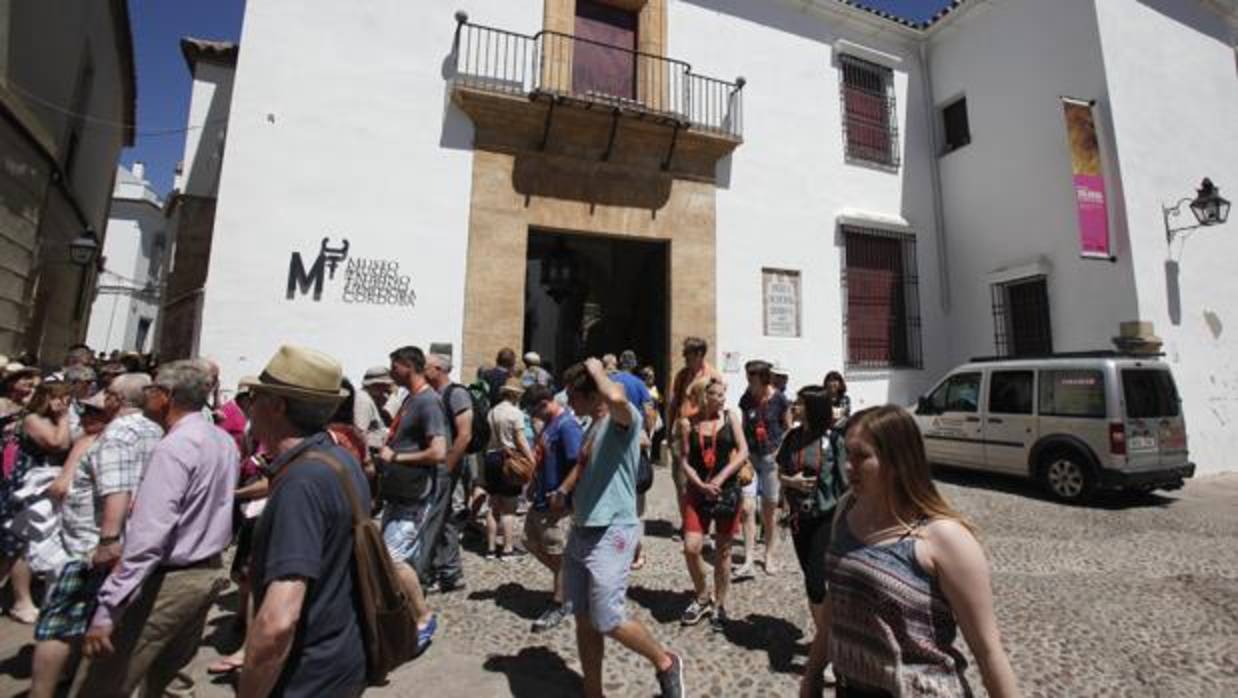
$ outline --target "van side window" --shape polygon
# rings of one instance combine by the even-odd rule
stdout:
[[[1041,370],[1040,375],[1040,398],[1039,403],[1041,416],[1104,418],[1106,413],[1105,386],[1103,372],[1096,370]]]
[[[990,413],[1007,414],[1025,414],[1029,415],[1033,413],[1033,403],[1034,371],[993,371],[991,378],[991,383],[989,399],[989,409]]]
[[[977,412],[981,378],[981,372],[955,374],[935,390],[929,399],[935,412]]]
[[[1178,396],[1173,379],[1169,371],[1154,369],[1123,369],[1121,373],[1127,416],[1131,419],[1137,419],[1179,416],[1180,409]]]

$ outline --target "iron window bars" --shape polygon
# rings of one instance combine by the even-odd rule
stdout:
[[[840,94],[843,119],[843,135],[846,156],[848,160],[865,162],[897,170],[900,164],[898,133],[892,69],[843,53],[838,58],[841,69]]]
[[[845,259],[842,276],[842,287],[844,299],[843,326],[848,368],[869,369],[892,368],[922,368],[922,351],[915,236],[909,234],[869,228],[846,226],[842,230],[845,247]]]
[[[996,354],[1001,357],[1044,356],[1052,353],[1051,323],[1047,291],[1047,279],[1044,274],[991,285]]]
[[[693,73],[689,63],[545,29],[531,36],[458,20],[452,58],[455,85],[528,97],[569,98],[665,119],[677,125],[738,138],[742,138],[742,78],[733,83]],[[601,54],[609,62],[631,65],[632,80],[601,79],[594,84],[574,73],[574,57],[581,48],[595,56]]]

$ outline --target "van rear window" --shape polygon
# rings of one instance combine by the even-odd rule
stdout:
[[[1170,371],[1157,369],[1125,369],[1121,371],[1123,389],[1126,406],[1127,418],[1138,419],[1180,416],[1180,406],[1175,384]]]
[[[1045,370],[1040,372],[1040,415],[1048,416],[1102,418],[1106,416],[1104,377],[1102,371],[1090,370]]]

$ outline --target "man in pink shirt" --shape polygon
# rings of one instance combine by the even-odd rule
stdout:
[[[220,555],[232,536],[233,493],[237,482],[239,454],[234,441],[202,414],[213,389],[214,377],[197,362],[179,361],[164,366],[147,393],[146,414],[164,427],[166,435],[155,448],[136,493],[126,529],[122,557],[100,589],[97,609],[85,638],[84,653],[89,659],[75,681],[73,695],[96,697],[128,696],[141,686],[145,695],[162,695],[174,679],[187,680],[181,672],[197,652],[210,606],[228,582]]]

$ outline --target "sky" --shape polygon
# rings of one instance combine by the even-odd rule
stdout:
[[[179,39],[186,35],[209,39],[239,41],[245,0],[129,0],[137,77],[137,117],[135,145],[121,153],[121,163],[129,168],[136,160],[146,163],[146,177],[161,196],[170,190],[176,165],[183,156],[185,136],[183,132],[143,135],[150,132],[186,128],[192,79],[179,48]]]
[[[180,38],[187,35],[207,39],[239,41],[245,0],[129,0],[134,39],[137,80],[137,133],[134,147],[125,150],[121,157],[122,164],[129,168],[136,160],[146,163],[146,176],[156,191],[163,195],[171,189],[175,167],[182,157],[185,137],[183,132],[153,133],[186,128],[191,78],[178,46]],[[952,0],[858,0],[873,8],[885,10],[916,21],[926,20]]]

